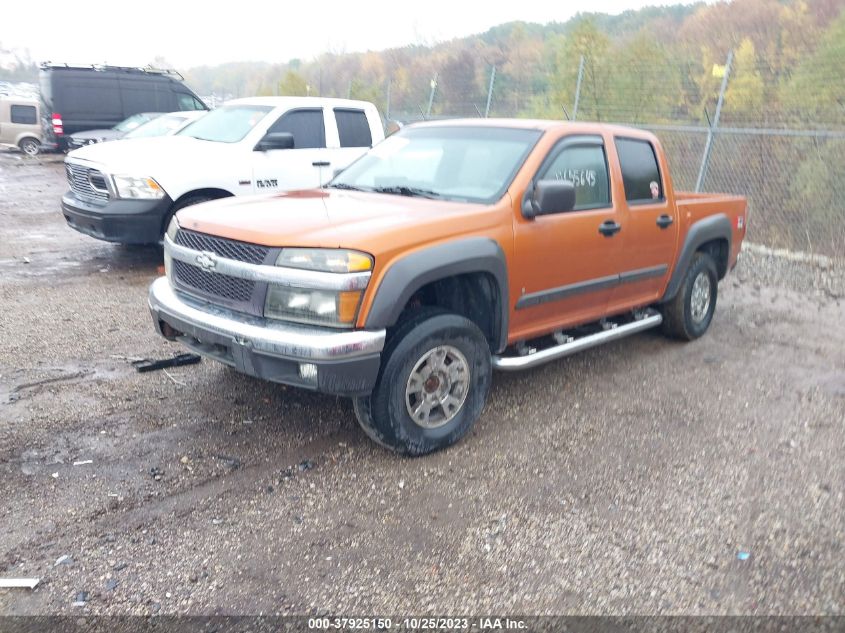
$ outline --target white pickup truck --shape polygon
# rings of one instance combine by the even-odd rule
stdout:
[[[69,186],[60,203],[67,223],[76,230],[102,240],[130,244],[159,243],[172,215],[181,208],[215,198],[319,187],[385,136],[379,113],[373,104],[354,100],[299,97],[257,97],[229,101],[173,136],[124,140],[86,146],[67,154],[65,164]]]

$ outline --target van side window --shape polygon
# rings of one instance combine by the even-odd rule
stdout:
[[[191,95],[183,93],[177,93],[178,99],[179,110],[183,111],[200,110],[204,110],[206,109],[196,98]]]
[[[640,204],[660,202],[664,200],[664,195],[662,181],[654,148],[650,142],[642,140],[623,138],[616,138],[615,143],[621,167],[626,198],[629,204]]]
[[[372,144],[372,137],[370,127],[365,114],[364,110],[336,108],[334,109],[339,135],[340,147],[344,148],[349,147],[370,147]]]
[[[37,124],[36,106],[20,105],[11,105],[11,123],[22,124]]]
[[[288,132],[294,136],[294,149],[315,148],[326,148],[324,117],[322,109],[316,109],[300,109],[289,111],[280,117],[269,129],[268,133]]]
[[[576,202],[573,211],[601,208],[610,206],[609,178],[606,159],[603,145],[599,143],[591,144],[565,146],[540,174],[539,179],[544,180],[564,180],[572,182],[575,186]]]

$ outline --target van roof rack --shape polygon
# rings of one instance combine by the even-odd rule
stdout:
[[[154,74],[172,76],[184,82],[184,77],[177,71],[173,69],[167,69],[155,68],[151,66],[140,67],[118,66],[103,64],[80,65],[64,63],[55,63],[48,61],[40,64],[40,68],[45,69],[65,69],[82,70],[105,71],[115,71],[131,73],[137,73]]]

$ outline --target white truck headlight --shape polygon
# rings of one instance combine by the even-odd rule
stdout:
[[[159,199],[164,197],[165,192],[155,180],[149,177],[140,177],[124,175],[114,175],[113,180],[116,192],[119,197],[125,199]]]
[[[345,290],[341,291],[303,288],[292,288],[271,284],[266,297],[264,317],[306,323],[338,327],[350,327],[354,325],[364,290]],[[336,273],[365,272],[372,269],[373,261],[369,255],[356,251],[336,249],[285,248],[276,260],[277,266]]]

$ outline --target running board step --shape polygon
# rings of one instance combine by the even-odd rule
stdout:
[[[662,323],[662,316],[654,310],[648,310],[642,317],[630,322],[579,338],[526,355],[518,356],[505,356],[493,355],[492,362],[495,369],[503,371],[516,371],[530,368],[606,343],[658,326]]]

